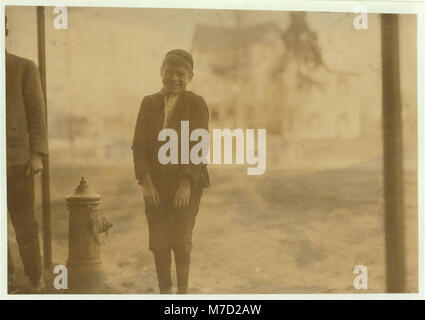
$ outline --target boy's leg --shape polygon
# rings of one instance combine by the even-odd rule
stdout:
[[[190,203],[188,207],[183,209],[175,209],[172,221],[173,228],[172,237],[172,245],[175,256],[177,279],[177,293],[182,294],[187,294],[190,267],[192,243],[192,235],[195,224],[202,192],[196,192],[191,195]]]
[[[190,267],[191,253],[190,248],[180,248],[178,249],[174,249],[175,259],[177,278],[177,294],[187,294]]]
[[[148,223],[149,237],[149,249],[153,252],[158,281],[159,290],[161,294],[167,294],[171,293],[172,284],[171,277],[171,249],[168,236],[169,232],[166,211],[167,206],[163,198],[160,197],[161,201],[158,207],[151,207],[147,205],[145,200],[145,211]]]
[[[25,166],[7,167],[7,191],[8,210],[10,214],[11,220],[15,230],[16,238],[19,248],[20,253],[24,266],[24,272],[29,278],[31,285],[34,287],[38,286],[41,278],[41,257],[38,233],[38,225],[35,217],[34,208],[34,177],[25,175]]]
[[[171,249],[166,250],[156,251],[154,253],[155,265],[158,279],[158,283],[159,289],[161,294],[170,294],[172,286],[171,273]]]

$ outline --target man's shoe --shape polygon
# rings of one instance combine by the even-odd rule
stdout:
[[[18,291],[16,287],[15,279],[15,275],[13,274],[9,275],[8,276],[8,294],[12,294],[17,292]]]

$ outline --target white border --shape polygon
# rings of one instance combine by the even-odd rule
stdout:
[[[4,297],[7,292],[7,277],[1,275],[7,275],[7,244],[8,240],[7,235],[7,207],[6,192],[3,191],[6,184],[6,134],[5,117],[5,83],[2,79],[5,79],[5,67],[0,67],[0,76],[2,80],[0,81],[0,93],[1,104],[0,113],[0,261],[3,263],[0,263],[0,297]],[[5,51],[3,47],[5,46],[5,41],[0,41],[0,62],[2,66],[5,66]],[[0,39],[5,39],[5,23],[4,19],[0,19]],[[5,15],[3,3],[0,7],[0,17]]]
[[[333,299],[350,300],[366,299],[370,300],[419,299],[425,299],[424,289],[424,210],[425,206],[424,187],[425,176],[424,169],[425,136],[424,115],[424,69],[425,65],[424,38],[424,16],[425,0],[419,1],[410,0],[400,1],[354,1],[288,0],[180,0],[138,0],[76,0],[70,1],[36,0],[3,0],[0,7],[0,16],[4,16],[5,6],[35,6],[118,7],[173,8],[200,9],[225,9],[262,10],[306,11],[317,12],[352,12],[355,7],[361,5],[366,7],[369,13],[386,13],[417,14],[418,100],[418,242],[418,285],[419,293],[399,294],[269,294],[190,294],[186,295],[128,294],[112,294],[104,295],[100,294],[84,295],[57,294],[53,295],[7,295],[7,279],[1,275],[7,275],[7,218],[6,199],[6,193],[1,191],[6,184],[5,126],[0,126],[0,243],[0,299],[13,300],[43,300],[47,299],[56,300],[72,300],[76,299],[93,300],[103,299],[108,300],[122,299],[137,300],[211,300],[215,299],[230,300],[292,300],[296,299],[313,300],[329,300]],[[1,105],[5,106],[5,88],[4,81],[1,81],[0,93]],[[3,67],[5,60],[4,41],[0,43],[0,60]],[[5,39],[4,19],[0,19],[0,39]],[[0,112],[0,123],[5,124],[5,108],[1,107]],[[4,68],[0,68],[0,78],[5,80],[5,73]]]
[[[424,299],[425,295],[424,260],[424,208],[425,192],[424,188],[425,174],[424,170],[425,140],[424,111],[424,80],[425,82],[424,73],[425,64],[424,31],[425,26],[424,13],[423,7],[421,11],[417,16],[417,55],[418,59],[417,64],[417,91],[418,97],[417,106],[418,110],[417,114],[418,126],[418,251],[419,264],[418,269],[418,285],[419,293]]]

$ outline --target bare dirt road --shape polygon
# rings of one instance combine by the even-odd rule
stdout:
[[[385,292],[383,200],[382,172],[380,167],[381,157],[332,169],[306,170],[286,170],[271,166],[263,176],[247,176],[244,167],[210,167],[212,186],[205,190],[194,233],[190,288],[190,292],[195,294],[316,293],[363,293],[353,287],[355,265],[365,265],[368,269],[368,293]],[[149,294],[158,292],[152,254],[148,250],[148,236],[141,188],[134,179],[131,160],[113,165],[52,165],[51,173],[53,244],[53,258],[55,263],[66,264],[67,257],[68,215],[65,203],[65,196],[73,191],[83,174],[92,187],[103,196],[99,215],[107,217],[114,225],[102,249],[103,265],[107,279],[108,293]],[[408,275],[408,291],[417,292],[417,177],[415,171],[405,171],[406,240]],[[18,286],[23,294],[27,289],[12,232],[10,232],[10,241],[15,262],[18,268]]]

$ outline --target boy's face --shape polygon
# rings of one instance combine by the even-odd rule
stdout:
[[[178,94],[185,91],[187,84],[191,81],[193,74],[191,70],[186,67],[182,65],[176,65],[164,64],[161,70],[161,75],[164,88],[168,93],[173,94]]]

